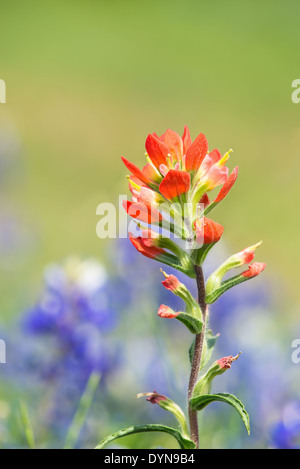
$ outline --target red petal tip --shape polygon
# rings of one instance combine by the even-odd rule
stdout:
[[[171,274],[172,275],[167,276],[167,277],[163,282],[162,280],[162,285],[167,289],[173,292],[177,290],[180,284],[180,283],[177,277]]]
[[[170,319],[171,318],[175,318],[177,317],[179,313],[174,312],[171,308],[165,305],[161,305],[159,308],[158,312],[158,316],[162,318],[166,318]]]
[[[265,269],[266,265],[265,263],[253,262],[246,271],[241,274],[243,276],[247,278],[251,278],[256,276],[258,275]]]

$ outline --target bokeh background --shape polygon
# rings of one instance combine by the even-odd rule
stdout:
[[[58,446],[66,431],[93,365],[105,376],[86,423],[87,428],[77,445],[91,447],[110,431],[147,420],[168,422],[169,417],[148,404],[133,400],[135,393],[151,390],[159,376],[161,388],[184,403],[186,362],[189,337],[178,326],[162,326],[155,314],[161,291],[159,265],[135,258],[128,241],[100,240],[96,235],[96,206],[102,202],[118,203],[118,195],[127,193],[126,171],[120,162],[121,154],[140,165],[144,160],[144,141],[149,132],[163,133],[169,127],[181,133],[187,123],[194,138],[200,131],[206,134],[211,148],[232,149],[231,165],[240,167],[240,176],[230,196],[214,211],[214,219],[225,226],[224,241],[206,270],[229,254],[263,239],[257,259],[269,264],[263,275],[231,297],[228,293],[216,308],[214,331],[223,333],[219,351],[225,355],[244,351],[227,385],[246,400],[254,414],[252,437],[245,437],[237,417],[217,404],[203,414],[202,447],[278,447],[298,445],[300,367],[291,362],[291,343],[300,333],[298,278],[300,222],[298,214],[299,180],[300,106],[291,101],[292,81],[299,77],[298,56],[300,4],[296,1],[154,1],[150,3],[133,1],[23,1],[1,2],[1,59],[0,76],[7,84],[7,104],[0,104],[0,336],[7,341],[7,365],[0,365],[0,444],[4,447],[22,447],[27,445],[18,413],[19,399],[26,401],[38,447]],[[135,447],[173,445],[167,437],[153,436],[124,439],[120,444]],[[63,311],[67,302],[67,327],[61,333],[54,312]],[[60,406],[56,396],[72,382]],[[51,321],[39,323],[44,312],[52,311]],[[74,289],[62,290],[69,275]],[[93,288],[86,289],[87,279],[94,278]],[[90,294],[94,306],[90,315]],[[76,355],[76,364],[68,362]]]

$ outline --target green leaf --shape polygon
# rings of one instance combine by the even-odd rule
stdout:
[[[35,439],[34,434],[30,420],[28,410],[26,404],[22,401],[19,402],[20,408],[20,414],[21,422],[23,427],[26,440],[30,449],[35,449]]]
[[[134,426],[124,429],[118,431],[108,436],[100,442],[95,449],[102,449],[106,445],[112,441],[119,438],[138,433],[147,432],[162,432],[167,433],[173,436],[178,442],[181,449],[195,449],[196,447],[194,442],[186,438],[184,438],[182,434],[177,430],[173,428],[162,425],[156,424],[146,424],[144,425]]]
[[[208,254],[211,249],[216,243],[215,241],[214,243],[206,244],[193,250],[192,254],[191,256],[193,261],[196,265],[201,266],[205,260]]]
[[[219,393],[217,394],[208,394],[197,397],[192,398],[190,401],[190,405],[192,410],[200,411],[213,401],[219,401],[224,402],[230,405],[238,412],[244,423],[249,436],[250,432],[250,425],[249,416],[244,406],[240,400],[232,394],[224,393]]]
[[[182,312],[180,312],[176,318],[177,319],[183,323],[189,330],[192,334],[199,334],[202,330],[203,324],[200,320],[189,314]]]
[[[211,204],[210,202],[210,206],[209,204],[204,211],[204,215],[207,216],[207,214],[218,204],[214,202],[212,202]]]
[[[231,278],[220,283],[220,285],[216,288],[209,294],[206,297],[206,301],[209,305],[210,304],[214,303],[221,295],[231,288],[252,278],[253,277],[246,277],[241,274],[239,274]]]
[[[86,420],[87,415],[90,408],[101,379],[101,375],[96,372],[92,372],[89,378],[85,389],[81,397],[75,414],[68,430],[65,443],[64,445],[64,449],[73,449],[76,445],[82,428]]]

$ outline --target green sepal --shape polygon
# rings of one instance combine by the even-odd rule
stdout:
[[[190,234],[189,233],[184,227],[180,230],[177,225],[167,220],[162,220],[158,222],[153,222],[153,225],[161,228],[174,234],[180,239],[186,240],[188,239]]]
[[[200,200],[207,190],[207,184],[205,183],[200,182],[194,189],[192,195],[192,207],[195,207],[194,212],[196,208],[197,208],[199,200]]]
[[[222,374],[227,370],[225,369],[221,369],[219,365],[218,365],[216,361],[209,369],[206,373],[206,374],[201,377],[197,383],[194,389],[192,397],[198,397],[205,394],[209,394],[211,392],[212,382],[215,377],[220,374]]]
[[[212,353],[218,338],[219,338],[220,334],[213,335],[212,331],[208,330],[206,333],[203,349],[202,357],[200,366],[200,370],[202,370],[210,360]]]
[[[223,284],[222,280],[225,274],[230,270],[241,266],[241,262],[234,256],[232,256],[229,258],[223,263],[211,274],[207,280],[206,285],[206,296],[208,297]]]
[[[207,215],[214,207],[218,205],[219,202],[214,202],[210,203],[205,209],[204,212],[204,216],[208,216]]]
[[[104,439],[97,445],[95,449],[101,449],[109,443],[119,438],[138,433],[147,432],[162,432],[167,433],[173,436],[177,441],[181,449],[195,449],[196,447],[195,443],[189,439],[185,438],[180,431],[173,428],[162,425],[156,424],[146,424],[144,425],[134,426],[124,429],[118,431],[108,436]]]
[[[192,252],[191,257],[195,265],[201,266],[205,260],[208,254],[211,249],[216,243],[217,242],[213,242],[215,243],[205,244],[198,248],[195,248]]]
[[[229,279],[222,282],[221,283],[218,287],[211,291],[206,297],[206,303],[211,304],[215,302],[220,296],[228,290],[237,285],[252,278],[253,277],[246,277],[240,274],[237,275]]]
[[[250,423],[249,416],[244,406],[240,400],[232,394],[224,393],[220,393],[216,394],[208,394],[196,397],[192,397],[190,401],[190,405],[192,410],[196,411],[200,411],[206,407],[209,404],[214,401],[219,401],[224,402],[228,404],[234,408],[238,413],[242,419],[249,435],[250,433]]]
[[[193,392],[192,397],[198,397],[205,394],[209,394],[211,392],[212,382],[215,377],[222,374],[226,371],[231,368],[231,364],[238,359],[241,353],[241,352],[234,357],[232,356],[224,357],[218,360],[213,363],[205,374],[200,378],[195,387]],[[226,365],[224,367],[224,359]]]
[[[201,320],[189,314],[184,312],[180,312],[176,317],[176,319],[177,319],[183,323],[189,330],[192,334],[199,334],[202,330],[203,324]]]
[[[172,254],[167,252],[165,253],[159,254],[154,260],[161,262],[165,264],[182,272],[188,276],[192,278],[195,278],[195,272],[194,268],[185,266],[184,267],[178,258]]]
[[[194,274],[194,264],[191,259],[190,255],[176,243],[172,240],[169,238],[162,236],[161,236],[155,240],[157,247],[161,248],[166,249],[172,252],[176,258],[178,258],[182,268],[186,269],[186,271],[191,272]]]

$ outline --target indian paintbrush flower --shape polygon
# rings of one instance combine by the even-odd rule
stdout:
[[[147,159],[149,163],[141,170],[122,156],[122,160],[129,171],[129,187],[132,194],[132,201],[124,201],[123,205],[127,212],[133,219],[165,228],[186,240],[192,245],[194,240],[199,243],[203,213],[199,215],[199,201],[204,209],[211,210],[212,205],[219,203],[227,194],[235,182],[237,175],[237,167],[229,177],[226,165],[230,151],[222,157],[217,149],[208,152],[208,143],[204,134],[200,133],[192,143],[189,130],[185,125],[183,137],[169,129],[160,137],[154,133],[149,135],[146,140]],[[207,193],[220,184],[224,184],[217,198],[210,205]],[[204,219],[207,235],[214,222]],[[165,218],[166,213],[175,221],[167,225]],[[215,224],[215,228],[220,232],[220,225]],[[203,256],[201,252],[200,261]]]
[[[195,337],[190,349],[191,372],[188,389],[188,408],[190,431],[182,427],[181,438],[167,427],[159,426],[160,431],[172,432],[183,448],[199,447],[197,412],[202,410],[211,402],[217,400],[228,403],[236,409],[249,432],[249,417],[243,405],[235,396],[228,394],[211,394],[211,384],[214,377],[225,372],[238,357],[229,356],[218,360],[212,364],[202,378],[198,377],[200,370],[208,363],[217,338],[207,327],[209,318],[208,305],[213,302],[228,289],[259,274],[264,269],[265,264],[253,262],[255,250],[261,243],[249,247],[230,257],[205,282],[202,266],[209,251],[220,239],[223,233],[223,226],[205,216],[225,198],[235,183],[238,173],[238,166],[230,173],[226,165],[232,149],[222,156],[218,149],[209,150],[208,141],[202,132],[192,141],[189,130],[185,125],[183,136],[169,129],[159,137],[156,133],[149,134],[146,140],[147,165],[141,170],[126,159],[122,158],[125,165],[130,172],[129,187],[132,194],[132,201],[125,201],[124,206],[128,214],[133,218],[149,225],[148,228],[142,228],[142,236],[130,236],[131,243],[145,256],[154,259],[182,271],[190,277],[196,277],[198,296],[197,301],[184,284],[174,275],[163,272],[165,278],[162,282],[163,286],[184,301],[186,311],[175,311],[164,303],[158,308],[158,317],[170,319],[175,318],[182,322]],[[178,405],[166,397],[155,392],[138,395],[147,397],[151,402],[174,409]],[[230,270],[250,263],[249,269],[227,280],[223,280],[224,275]],[[210,202],[208,193],[220,185],[222,186],[215,198]],[[170,237],[154,231],[154,227],[170,232]],[[168,226],[166,222],[169,216],[171,220]],[[182,240],[186,242],[185,248],[182,247]],[[176,238],[171,239],[171,232]],[[127,432],[132,433],[132,426]],[[180,416],[184,415],[180,408]],[[127,431],[122,431],[123,437]]]

